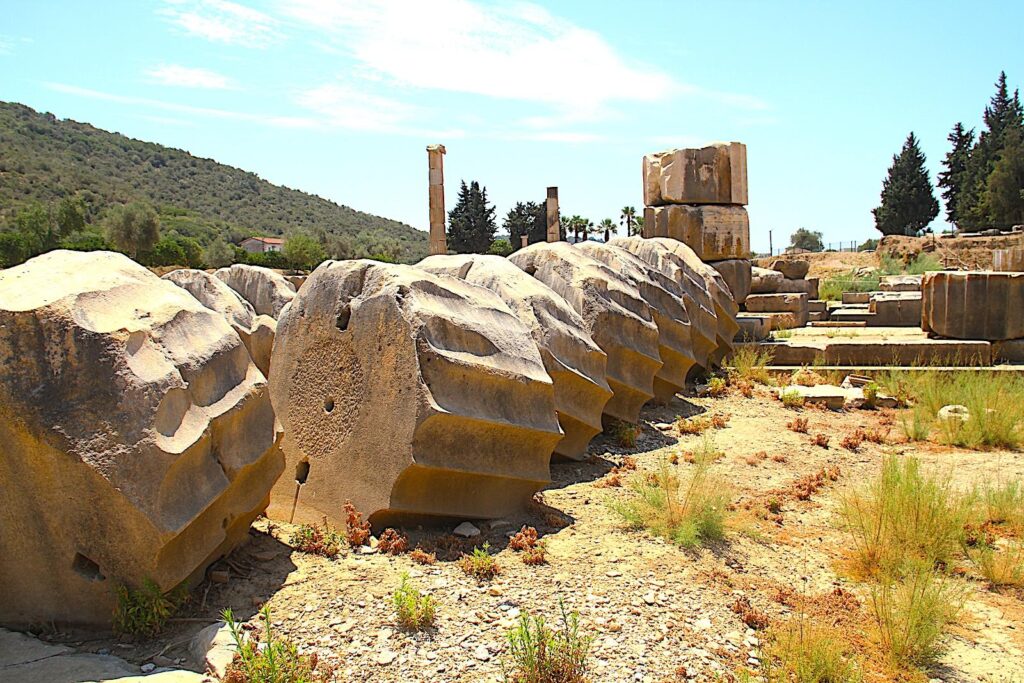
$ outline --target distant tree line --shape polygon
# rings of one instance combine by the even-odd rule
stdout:
[[[983,128],[976,138],[974,129],[966,129],[962,122],[956,123],[948,138],[952,147],[943,160],[944,170],[939,174],[938,183],[942,190],[948,220],[960,230],[973,231],[989,228],[1005,228],[1024,223],[1024,114],[1017,89],[1011,97],[1002,71],[996,83],[996,92],[983,114]],[[915,134],[911,132],[898,155],[894,156],[882,189],[880,206],[873,210],[877,229],[884,235],[915,235],[926,229],[939,213],[939,204],[925,166],[925,158]]]
[[[528,244],[547,241],[546,201],[536,202],[519,202],[507,212],[501,227],[508,234],[507,238],[497,238],[496,208],[488,201],[486,188],[475,180],[468,183],[462,180],[457,201],[448,216],[447,243],[449,251],[456,253],[485,253],[506,256],[521,248],[524,235]],[[571,234],[575,243],[600,234],[606,242],[619,229],[611,218],[602,219],[598,224],[581,215],[573,215],[567,218],[559,216],[559,235],[563,241]],[[630,235],[640,234],[644,218],[637,216],[635,207],[623,207],[619,224]]]

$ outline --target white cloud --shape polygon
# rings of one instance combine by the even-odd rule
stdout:
[[[215,42],[253,47],[264,47],[280,38],[277,28],[278,22],[267,14],[243,5],[225,0],[165,0],[165,7],[159,11],[172,23],[189,34]]]
[[[343,83],[332,83],[301,92],[296,99],[298,104],[321,115],[328,125],[354,130],[423,136],[463,137],[462,131],[456,130],[437,131],[424,129],[409,123],[426,117],[418,107],[393,99],[363,92]]]
[[[152,80],[163,85],[194,88],[223,90],[236,88],[229,79],[225,76],[203,68],[194,68],[177,65],[163,65],[148,69],[145,73]]]
[[[0,56],[7,56],[13,54],[17,48],[18,45],[28,44],[33,41],[29,38],[12,36],[0,34]]]
[[[313,128],[319,125],[317,121],[309,118],[258,114],[203,107],[198,107],[148,98],[110,93],[63,83],[44,83],[44,86],[52,90],[76,96],[128,105],[215,118],[245,121],[281,128]]]
[[[557,109],[560,120],[598,118],[610,102],[621,101],[662,102],[681,90],[672,77],[653,66],[627,62],[599,34],[555,17],[537,5],[522,3],[505,7],[485,6],[466,0],[440,0],[428,3],[415,0],[279,0],[280,11],[310,27],[327,30],[336,47],[345,49],[359,64],[396,85],[547,104]]]

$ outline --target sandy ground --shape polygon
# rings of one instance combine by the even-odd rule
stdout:
[[[758,266],[768,268],[771,262],[779,258],[806,260],[811,264],[807,277],[812,278],[825,278],[838,275],[846,275],[852,270],[863,267],[879,267],[879,256],[874,253],[848,252],[818,252],[756,259],[754,263]]]
[[[853,634],[868,622],[864,586],[844,578],[841,570],[846,538],[835,526],[836,505],[842,490],[876,475],[883,452],[915,453],[930,467],[949,473],[960,486],[1024,475],[1024,454],[1004,452],[980,453],[935,446],[878,445],[865,442],[857,453],[840,447],[841,438],[858,427],[885,429],[894,416],[888,411],[826,412],[806,409],[811,432],[830,436],[829,448],[812,445],[810,436],[789,431],[785,426],[795,415],[760,387],[753,397],[677,398],[670,405],[645,409],[643,432],[635,448],[621,449],[601,436],[592,444],[589,462],[553,465],[553,482],[524,517],[479,524],[503,568],[496,580],[478,584],[449,560],[430,566],[415,565],[407,555],[395,557],[346,551],[335,560],[303,554],[289,547],[290,526],[261,520],[252,527],[250,542],[229,557],[230,583],[200,585],[186,613],[156,641],[129,643],[64,634],[57,637],[89,651],[108,650],[140,664],[160,655],[187,666],[186,641],[228,606],[244,619],[253,619],[258,605],[268,601],[277,630],[336,666],[338,681],[500,681],[506,634],[520,613],[544,614],[556,621],[560,602],[580,613],[582,629],[592,636],[592,681],[708,681],[756,662],[763,633],[746,626],[732,608],[742,599],[777,623],[791,617],[800,598],[816,606],[813,613]],[[713,431],[715,446],[725,454],[712,468],[728,486],[737,509],[727,541],[689,552],[641,532],[626,530],[607,502],[630,495],[628,487],[607,487],[609,469],[629,455],[639,466],[623,480],[640,476],[675,454],[682,475],[688,470],[684,454],[701,443],[701,436],[679,436],[675,418],[705,412],[730,416],[726,428]],[[969,572],[964,582],[971,595],[959,624],[946,640],[940,667],[919,680],[957,681],[1024,681],[1024,594],[992,591]],[[438,602],[437,626],[419,634],[397,627],[390,597],[403,573]],[[536,526],[548,548],[548,565],[530,567],[506,546],[508,536],[522,524]],[[794,481],[824,470],[835,473],[805,500],[794,494]],[[407,529],[414,544],[435,545],[451,540],[443,530]],[[866,681],[893,680],[876,662],[868,661]],[[767,515],[765,503],[774,497],[782,504],[779,516]],[[871,641],[869,636],[851,635],[851,642]]]

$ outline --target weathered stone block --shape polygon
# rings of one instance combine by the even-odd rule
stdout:
[[[633,254],[620,247],[589,241],[577,245],[578,249],[606,265],[631,281],[651,308],[651,313],[658,329],[659,341],[658,351],[663,364],[655,376],[653,385],[655,397],[662,401],[668,401],[685,386],[688,373],[695,364],[692,348],[691,326],[684,302],[685,293],[680,285]]]
[[[879,290],[883,292],[921,292],[923,275],[894,275],[892,276],[884,276],[880,278]]]
[[[230,325],[241,333],[249,334],[256,314],[251,304],[222,280],[204,271],[196,269],[178,269],[163,275],[163,279],[170,281],[192,294],[203,306],[221,314]]]
[[[662,206],[668,204],[730,204],[743,205],[748,203],[746,145],[738,142],[725,143],[715,143],[699,149],[678,149],[647,155],[643,158],[644,200],[645,206]]]
[[[770,268],[783,274],[785,278],[793,280],[799,280],[805,278],[809,271],[810,264],[806,259],[778,258],[771,263]]]
[[[923,301],[922,326],[924,330],[943,337],[997,341],[1024,337],[1024,273],[1008,272],[966,272],[940,271],[926,273],[922,283]]]
[[[693,250],[685,244],[677,240],[668,238],[655,238],[648,241],[666,249],[669,256],[703,279],[705,288],[714,302],[718,326],[716,339],[717,348],[709,354],[708,363],[713,366],[720,365],[723,359],[732,352],[734,339],[739,329],[736,319],[738,308],[723,277],[713,268],[699,259]],[[618,244],[618,240],[613,240],[611,244]]]
[[[919,327],[922,319],[922,292],[883,292],[872,296],[868,310],[876,315],[869,321],[869,325],[888,327],[906,326]]]
[[[842,292],[842,304],[846,305],[853,304],[869,304],[872,292]]]
[[[737,317],[737,322],[740,328],[736,338],[736,342],[743,342],[762,341],[768,338],[772,329],[772,318],[770,315],[753,313],[746,313],[740,312]]]
[[[608,357],[606,376],[613,395],[604,408],[604,415],[629,422],[637,422],[641,406],[654,396],[653,381],[662,364],[658,350],[658,330],[647,304],[634,284],[605,265],[565,242],[535,243],[516,252],[508,259],[515,265],[547,285],[564,298],[583,319],[591,336]]]
[[[606,379],[607,356],[593,340],[582,318],[560,295],[504,258],[497,256],[467,254],[430,256],[416,265],[434,274],[451,276],[490,290],[497,294],[530,331],[545,367],[553,382],[555,407],[564,436],[555,447],[554,454],[579,461],[584,458],[590,441],[602,428],[601,414],[612,393]]]
[[[751,291],[752,277],[752,269],[751,262],[746,259],[732,259],[723,261],[716,261],[709,264],[722,275],[727,284],[735,302],[741,306]]]
[[[201,575],[206,566],[246,538],[251,520],[266,507],[269,489],[283,469],[266,383],[239,338],[221,315],[207,308],[186,291],[117,253],[53,251],[0,273],[0,453],[0,548],[1,622],[16,624],[56,621],[101,625],[111,621],[116,583],[137,587],[149,578],[164,590]]]
[[[751,312],[790,312],[804,314],[808,311],[808,299],[805,294],[791,293],[782,293],[778,294],[767,294],[751,295],[747,301],[747,310]]]
[[[280,316],[281,309],[295,297],[295,288],[280,274],[268,268],[243,264],[235,264],[229,267],[216,270],[214,275],[223,281],[243,298],[250,303],[257,314],[270,316],[276,319]]]
[[[700,260],[713,261],[733,259],[748,259],[750,255],[749,218],[746,209],[741,206],[699,206],[675,205],[662,207],[646,207],[643,234],[645,238],[668,237],[682,242],[693,250]]]
[[[795,279],[783,278],[779,284],[777,290],[778,293],[806,293],[809,299],[817,299],[819,295],[818,287],[819,283],[819,278]]]
[[[276,320],[266,315],[260,315],[255,318],[249,334],[243,339],[253,361],[268,379],[270,375],[270,365],[277,324]]]
[[[784,278],[783,274],[777,271],[753,266],[750,294],[764,294],[777,292]]]
[[[349,500],[376,525],[385,525],[398,518],[495,518],[518,512],[549,479],[549,459],[554,446],[562,437],[555,411],[553,387],[529,330],[493,292],[453,278],[433,275],[415,267],[363,261],[324,261],[311,275],[279,319],[271,363],[270,394],[285,433],[282,443],[287,473],[272,490],[269,516],[297,522],[327,521],[339,526],[345,523],[344,503]]]
[[[690,322],[691,346],[696,365],[703,368],[708,367],[708,356],[718,348],[718,329],[719,325],[714,301],[710,293],[704,276],[691,268],[687,263],[655,240],[649,240],[636,236],[611,239],[609,244],[625,249],[678,284],[684,292],[683,302]]]

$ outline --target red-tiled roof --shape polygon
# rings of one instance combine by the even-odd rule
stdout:
[[[284,244],[284,238],[266,237],[250,237],[249,239],[259,241],[268,244]]]

